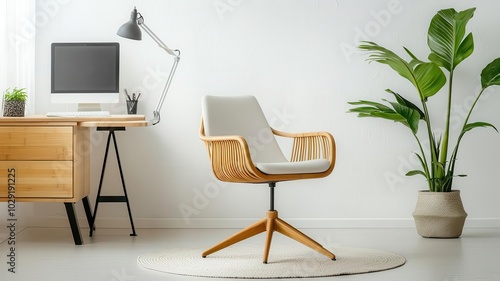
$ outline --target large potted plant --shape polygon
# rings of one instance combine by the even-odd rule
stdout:
[[[3,101],[3,116],[10,117],[21,117],[25,115],[25,105],[27,98],[27,94],[24,88],[21,89],[15,88],[13,90],[7,89],[4,94]]]
[[[387,65],[412,84],[415,88],[420,105],[419,107],[400,94],[390,89],[385,90],[395,99],[392,101],[383,99],[384,103],[363,100],[348,103],[355,106],[348,111],[357,113],[359,117],[371,117],[387,119],[404,125],[409,128],[419,148],[419,152],[415,152],[422,169],[407,171],[407,176],[420,175],[426,178],[428,190],[419,192],[416,209],[413,214],[418,233],[424,237],[437,237],[446,238],[457,237],[461,235],[466,216],[458,190],[452,190],[454,178],[461,175],[455,175],[455,167],[461,141],[467,132],[480,127],[489,127],[497,130],[492,124],[485,122],[470,122],[471,115],[478,101],[487,88],[494,85],[500,85],[500,58],[492,61],[481,71],[481,89],[469,109],[462,126],[455,133],[450,127],[450,120],[453,102],[453,79],[457,66],[472,54],[474,49],[473,33],[466,34],[466,25],[473,16],[476,8],[472,8],[460,12],[450,9],[441,10],[432,19],[428,29],[427,42],[430,52],[427,61],[419,60],[409,49],[404,48],[410,60],[404,59],[395,53],[373,42],[364,42],[358,47],[368,53],[368,61]],[[428,106],[433,97],[438,94],[447,94],[447,101],[441,110],[447,114],[444,123],[439,124],[444,130],[439,133],[433,130],[434,122],[430,115]],[[423,123],[425,132],[419,134],[418,128]],[[455,142],[450,142],[450,136],[456,136]]]

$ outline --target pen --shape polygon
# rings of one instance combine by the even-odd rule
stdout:
[[[131,101],[131,99],[126,88],[124,90],[128,100]]]

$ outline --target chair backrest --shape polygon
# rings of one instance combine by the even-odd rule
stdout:
[[[254,96],[204,96],[202,99],[202,111],[206,136],[217,136],[238,135],[244,137],[248,144],[253,162],[268,163],[289,161],[284,156],[275,138],[258,102]]]

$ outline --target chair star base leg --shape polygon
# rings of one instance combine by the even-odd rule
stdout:
[[[202,256],[205,257],[211,254],[241,241],[254,236],[265,231],[266,229],[266,218],[261,220],[233,235],[219,243],[202,253]]]
[[[335,255],[326,249],[320,244],[295,228],[284,221],[278,218],[276,220],[276,230],[284,235],[289,237],[307,246],[328,257],[331,259],[335,259]]]
[[[209,255],[232,245],[266,231],[266,240],[263,257],[263,263],[267,264],[273,232],[276,231],[305,245],[311,248],[333,260],[336,260],[336,256],[312,239],[284,221],[278,218],[278,212],[273,210],[274,211],[268,211],[266,217],[251,225],[226,239],[202,253],[202,257],[205,258]]]

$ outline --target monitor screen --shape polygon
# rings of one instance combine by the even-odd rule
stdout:
[[[51,50],[51,93],[53,102],[94,103],[99,103],[118,102],[119,84],[119,43],[113,42],[100,42],[98,43],[52,43]]]

